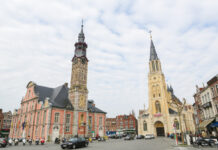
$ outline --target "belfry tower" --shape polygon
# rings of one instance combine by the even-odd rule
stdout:
[[[86,125],[87,119],[86,121],[88,103],[87,101],[88,97],[87,80],[88,64],[88,60],[86,56],[86,53],[87,45],[85,41],[85,36],[83,32],[83,23],[81,26],[81,31],[78,36],[78,42],[75,43],[75,51],[74,56],[72,59],[72,66],[71,83],[69,91],[69,98],[74,108],[73,128],[73,135],[78,135],[78,132],[80,124],[82,124]],[[84,133],[80,133],[82,134],[86,133],[87,132],[83,131]]]

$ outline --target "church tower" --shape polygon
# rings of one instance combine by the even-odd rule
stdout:
[[[87,78],[88,64],[88,60],[86,56],[86,53],[87,45],[85,42],[85,36],[83,32],[83,23],[81,27],[81,31],[79,34],[78,38],[78,42],[75,43],[75,51],[74,56],[72,60],[72,66],[71,83],[69,93],[69,98],[75,110],[87,111],[87,97],[88,93],[87,84]]]
[[[148,80],[148,84],[149,104],[149,108],[148,112],[151,118],[151,122],[153,127],[154,127],[154,133],[157,128],[158,128],[163,131],[158,132],[164,135],[164,131],[165,133],[169,125],[167,125],[168,119],[167,115],[168,113],[168,97],[165,79],[163,72],[162,73],[161,63],[159,59],[153,42],[152,37],[151,36],[150,50],[149,69]],[[165,128],[165,132],[164,130]]]

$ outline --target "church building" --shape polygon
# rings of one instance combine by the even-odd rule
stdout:
[[[178,109],[172,104],[174,103],[182,107],[182,103],[175,95],[172,86],[169,86],[166,84],[165,77],[162,71],[160,59],[159,59],[151,36],[150,51],[149,67],[148,80],[148,101],[149,105],[147,111],[144,107],[144,110],[139,110],[138,125],[138,134],[143,135],[149,134],[153,134],[156,136],[167,136],[167,134],[175,133],[180,133],[180,127],[182,128],[182,132],[195,132],[195,127],[193,119],[193,109],[191,105],[185,105],[183,110],[179,116],[178,113]],[[190,126],[187,128],[187,124]],[[180,121],[181,118],[181,122]],[[181,127],[180,124],[181,123]]]
[[[34,139],[39,138],[44,138],[49,141],[54,141],[55,137],[63,138],[63,137],[67,138],[75,136],[91,137],[98,136],[105,136],[105,124],[106,114],[107,113],[96,107],[93,100],[88,100],[87,78],[88,68],[88,60],[86,54],[87,49],[87,45],[85,41],[85,36],[83,32],[83,24],[80,31],[78,38],[78,42],[75,43],[75,53],[72,59],[72,70],[70,88],[66,82],[62,85],[53,88],[39,85],[34,82],[30,81],[26,86],[27,90],[25,95],[21,101],[21,105],[19,109],[15,110],[13,114],[11,128],[9,138],[30,138]]]

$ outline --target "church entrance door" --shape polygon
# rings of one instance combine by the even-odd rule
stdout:
[[[156,135],[159,136],[165,136],[164,126],[162,122],[158,121],[155,123],[156,133]]]

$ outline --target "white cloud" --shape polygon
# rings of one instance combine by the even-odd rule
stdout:
[[[179,98],[186,97],[191,104],[194,101],[192,96],[195,91],[195,85],[207,82],[212,77],[217,74],[218,66],[217,62],[218,50],[218,27],[217,8],[218,2],[214,1],[185,0],[171,1],[162,1],[158,0],[150,1],[139,0],[133,1],[119,0],[109,0],[103,1],[99,0],[85,1],[41,1],[37,0],[23,1],[12,0],[1,2],[0,9],[0,84],[0,106],[5,111],[19,108],[20,102],[26,91],[25,87],[28,82],[32,80],[41,85],[55,87],[66,82],[70,82],[71,68],[71,60],[74,54],[74,44],[77,40],[77,37],[80,30],[81,19],[84,19],[85,25],[84,30],[88,47],[87,51],[89,62],[88,80],[89,98],[94,99],[98,107],[108,112],[108,116],[112,117],[118,114],[129,113],[133,108],[138,114],[138,110],[143,108],[144,102],[148,106],[147,81],[150,41],[147,31],[151,29],[157,52],[162,64],[163,71],[165,75],[167,82],[173,85],[175,93]]]

